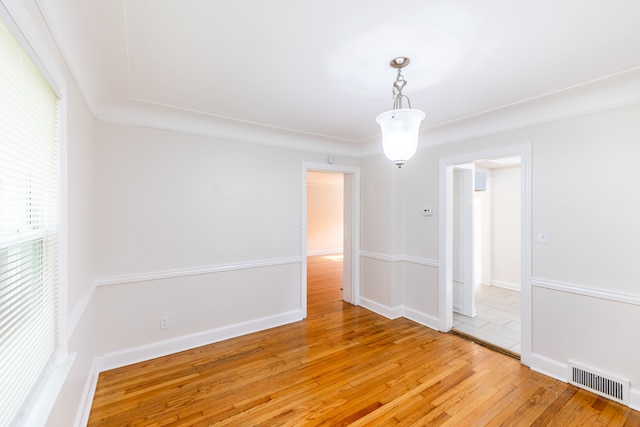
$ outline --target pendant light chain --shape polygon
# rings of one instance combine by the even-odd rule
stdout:
[[[401,74],[402,68],[397,68],[397,75],[396,79],[393,84],[392,94],[394,101],[393,109],[402,109],[403,107],[402,102],[405,97],[410,109],[411,107],[410,99],[406,96],[402,94],[402,91],[407,82]]]

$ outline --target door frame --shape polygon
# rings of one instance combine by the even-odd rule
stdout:
[[[351,249],[343,248],[344,252],[343,269],[352,273],[345,279],[344,288],[351,287],[344,295],[350,295],[350,300],[344,299],[354,305],[360,305],[360,264],[359,260],[360,252],[360,167],[345,166],[310,162],[302,162],[301,181],[301,208],[302,212],[301,225],[301,252],[302,256],[301,269],[301,300],[300,304],[303,314],[303,318],[307,318],[307,184],[307,171],[314,171],[340,173],[350,176],[351,189],[344,188],[344,193],[351,195],[350,201],[345,199],[344,214],[350,214],[350,226],[351,232],[349,236],[351,241]],[[348,219],[343,218],[343,223]],[[350,286],[346,281],[350,280]]]
[[[474,238],[476,225],[474,217],[474,196],[475,178],[474,173],[475,169],[472,163],[467,164],[458,164],[454,165],[454,176],[453,181],[455,184],[455,171],[456,169],[463,173],[463,188],[461,206],[456,206],[455,197],[452,206],[453,210],[452,215],[457,212],[461,216],[459,225],[460,231],[464,237],[461,251],[462,259],[467,261],[463,267],[462,278],[462,288],[461,290],[463,294],[461,307],[459,307],[461,313],[470,317],[475,317],[477,314],[475,307],[474,285],[475,273],[475,240]],[[452,258],[452,266],[455,259],[455,255]],[[452,285],[452,292],[454,296],[455,293]],[[455,245],[452,240],[452,249]],[[452,274],[452,284],[454,282]]]
[[[474,162],[478,160],[511,156],[521,156],[521,353],[521,362],[525,365],[530,366],[531,356],[532,305],[531,284],[532,266],[531,211],[532,206],[531,173],[531,143],[522,144],[440,158],[439,165],[439,297],[439,329],[444,332],[451,330],[453,325],[452,304],[453,224],[453,171],[454,165]]]

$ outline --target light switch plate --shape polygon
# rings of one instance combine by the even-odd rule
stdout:
[[[548,230],[544,229],[538,229],[537,234],[537,239],[538,243],[546,244],[549,243],[549,235]]]

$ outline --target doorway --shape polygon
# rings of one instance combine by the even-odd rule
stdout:
[[[344,174],[339,172],[330,172],[310,170],[306,174],[307,197],[307,291],[307,308],[309,317],[314,315],[316,306],[321,303],[324,308],[328,303],[327,299],[339,304],[344,298],[343,256],[344,234]]]
[[[330,257],[336,256],[338,251],[342,251],[342,300],[359,306],[359,285],[360,271],[358,257],[360,246],[360,181],[359,168],[326,164],[321,164],[304,162],[302,166],[302,245],[301,250],[302,256],[301,305],[305,318],[307,314],[307,255],[313,255]],[[318,220],[308,213],[310,198],[308,184],[311,180],[325,187],[325,194],[319,197],[328,200],[335,195],[335,187],[340,186],[342,201],[341,209],[323,208],[324,214],[331,218],[325,218],[324,225],[325,229],[320,236],[309,234],[318,232],[317,225],[309,222]]]
[[[453,270],[452,282],[453,310],[453,331],[517,357],[520,355],[521,327],[520,305],[521,252],[521,160],[520,156],[505,157],[479,160],[470,163],[454,165],[453,178]]]
[[[520,355],[522,363],[528,365],[531,352],[531,289],[530,285],[531,269],[531,213],[530,144],[525,144],[511,147],[444,158],[440,160],[440,295],[439,299],[440,329],[445,332],[458,329],[466,335],[473,336],[474,328],[483,329],[484,334],[478,332],[477,340]],[[514,186],[514,175],[518,180],[515,185],[519,191],[509,196],[511,205],[515,197],[516,230],[501,231],[505,223],[504,213],[491,212],[491,202],[486,189],[500,178],[500,182]],[[519,331],[505,331],[505,335],[520,339],[518,344],[507,339],[493,343],[488,338],[506,327],[514,329],[519,326]],[[507,280],[497,278],[496,264],[511,270]],[[504,246],[506,240],[512,245],[510,249],[501,248],[498,254],[492,247],[499,243]],[[487,217],[500,222],[493,231],[486,221]],[[507,309],[498,307],[501,297],[512,306]],[[514,289],[519,284],[520,292],[514,294]],[[499,241],[491,243],[491,234]],[[500,170],[491,178],[493,170]],[[499,326],[489,321],[493,318]],[[499,291],[495,296],[490,291]],[[482,313],[486,309],[493,313]],[[501,277],[506,277],[501,270]],[[502,234],[489,233],[497,231]]]

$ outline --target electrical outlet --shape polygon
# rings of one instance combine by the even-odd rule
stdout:
[[[165,329],[169,328],[169,320],[168,316],[164,316],[160,317],[160,327],[161,329]]]

